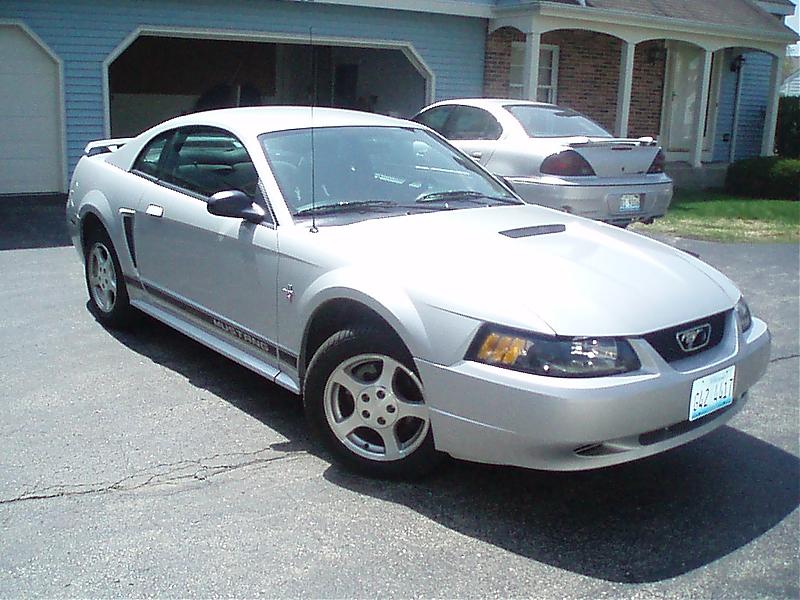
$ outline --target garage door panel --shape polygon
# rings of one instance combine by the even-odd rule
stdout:
[[[37,76],[28,75],[17,77],[0,75],[0,103],[2,114],[7,116],[44,115],[52,116],[51,112],[53,108],[54,101],[58,96],[58,88],[54,85],[47,85]]]
[[[3,61],[0,61],[0,73],[11,72],[16,72],[48,74],[52,68],[53,60],[27,33],[17,26],[0,26],[5,31],[0,33],[0,56],[3,56]],[[24,64],[24,68],[19,67]]]
[[[21,28],[16,26],[0,25],[0,134],[0,194],[61,191],[64,187],[62,168],[62,137],[59,72],[58,65],[48,52]]]
[[[4,181],[11,188],[17,188],[17,193],[25,193],[52,192],[54,183],[52,177],[48,177],[47,173],[43,173],[39,176],[31,176],[28,171],[30,160],[26,159],[4,159],[0,165],[0,181]]]

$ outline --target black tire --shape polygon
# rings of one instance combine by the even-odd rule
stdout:
[[[352,329],[338,332],[329,338],[314,354],[306,373],[303,402],[307,419],[313,431],[324,444],[345,466],[371,477],[395,479],[416,479],[428,474],[438,466],[444,455],[435,450],[433,437],[420,383],[410,353],[394,334],[378,329]],[[349,423],[358,423],[350,434],[336,434],[331,425],[338,417]],[[334,381],[333,374],[349,373],[351,386],[363,385],[359,392],[351,393],[349,388]],[[391,437],[397,445],[390,451],[386,435]],[[384,374],[390,379],[389,388],[385,385]],[[341,407],[352,403],[350,414],[347,407]],[[398,458],[392,458],[396,449]],[[379,363],[381,372],[376,373]]]
[[[131,305],[124,277],[116,251],[106,231],[102,229],[95,229],[87,233],[84,246],[85,279],[89,298],[89,305],[93,314],[102,325],[114,329],[121,329],[131,325],[135,311]],[[107,256],[104,266],[104,275],[100,276],[98,269],[100,261],[96,259],[96,253]],[[110,293],[109,280],[116,283],[114,294]],[[99,276],[102,283],[97,283]]]

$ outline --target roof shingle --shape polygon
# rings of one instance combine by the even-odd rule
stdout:
[[[621,11],[649,16],[682,19],[687,21],[743,27],[753,29],[764,29],[776,32],[784,32],[789,31],[781,20],[763,10],[748,0],[585,0],[585,6],[594,8]],[[577,5],[582,4],[577,0],[548,0],[554,3]],[[790,3],[786,0],[770,0],[774,2]]]

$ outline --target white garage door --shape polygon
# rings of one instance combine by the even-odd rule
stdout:
[[[58,66],[52,57],[29,35],[20,27],[13,25],[0,25],[0,123],[0,194],[63,191],[60,93]]]

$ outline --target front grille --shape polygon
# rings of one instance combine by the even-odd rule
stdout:
[[[724,335],[726,316],[727,312],[722,312],[708,317],[651,333],[643,337],[667,362],[672,362],[692,356],[713,348],[721,342]],[[684,351],[679,344],[677,338],[678,332],[704,325],[709,324],[711,328],[710,336],[708,344],[696,350]]]

